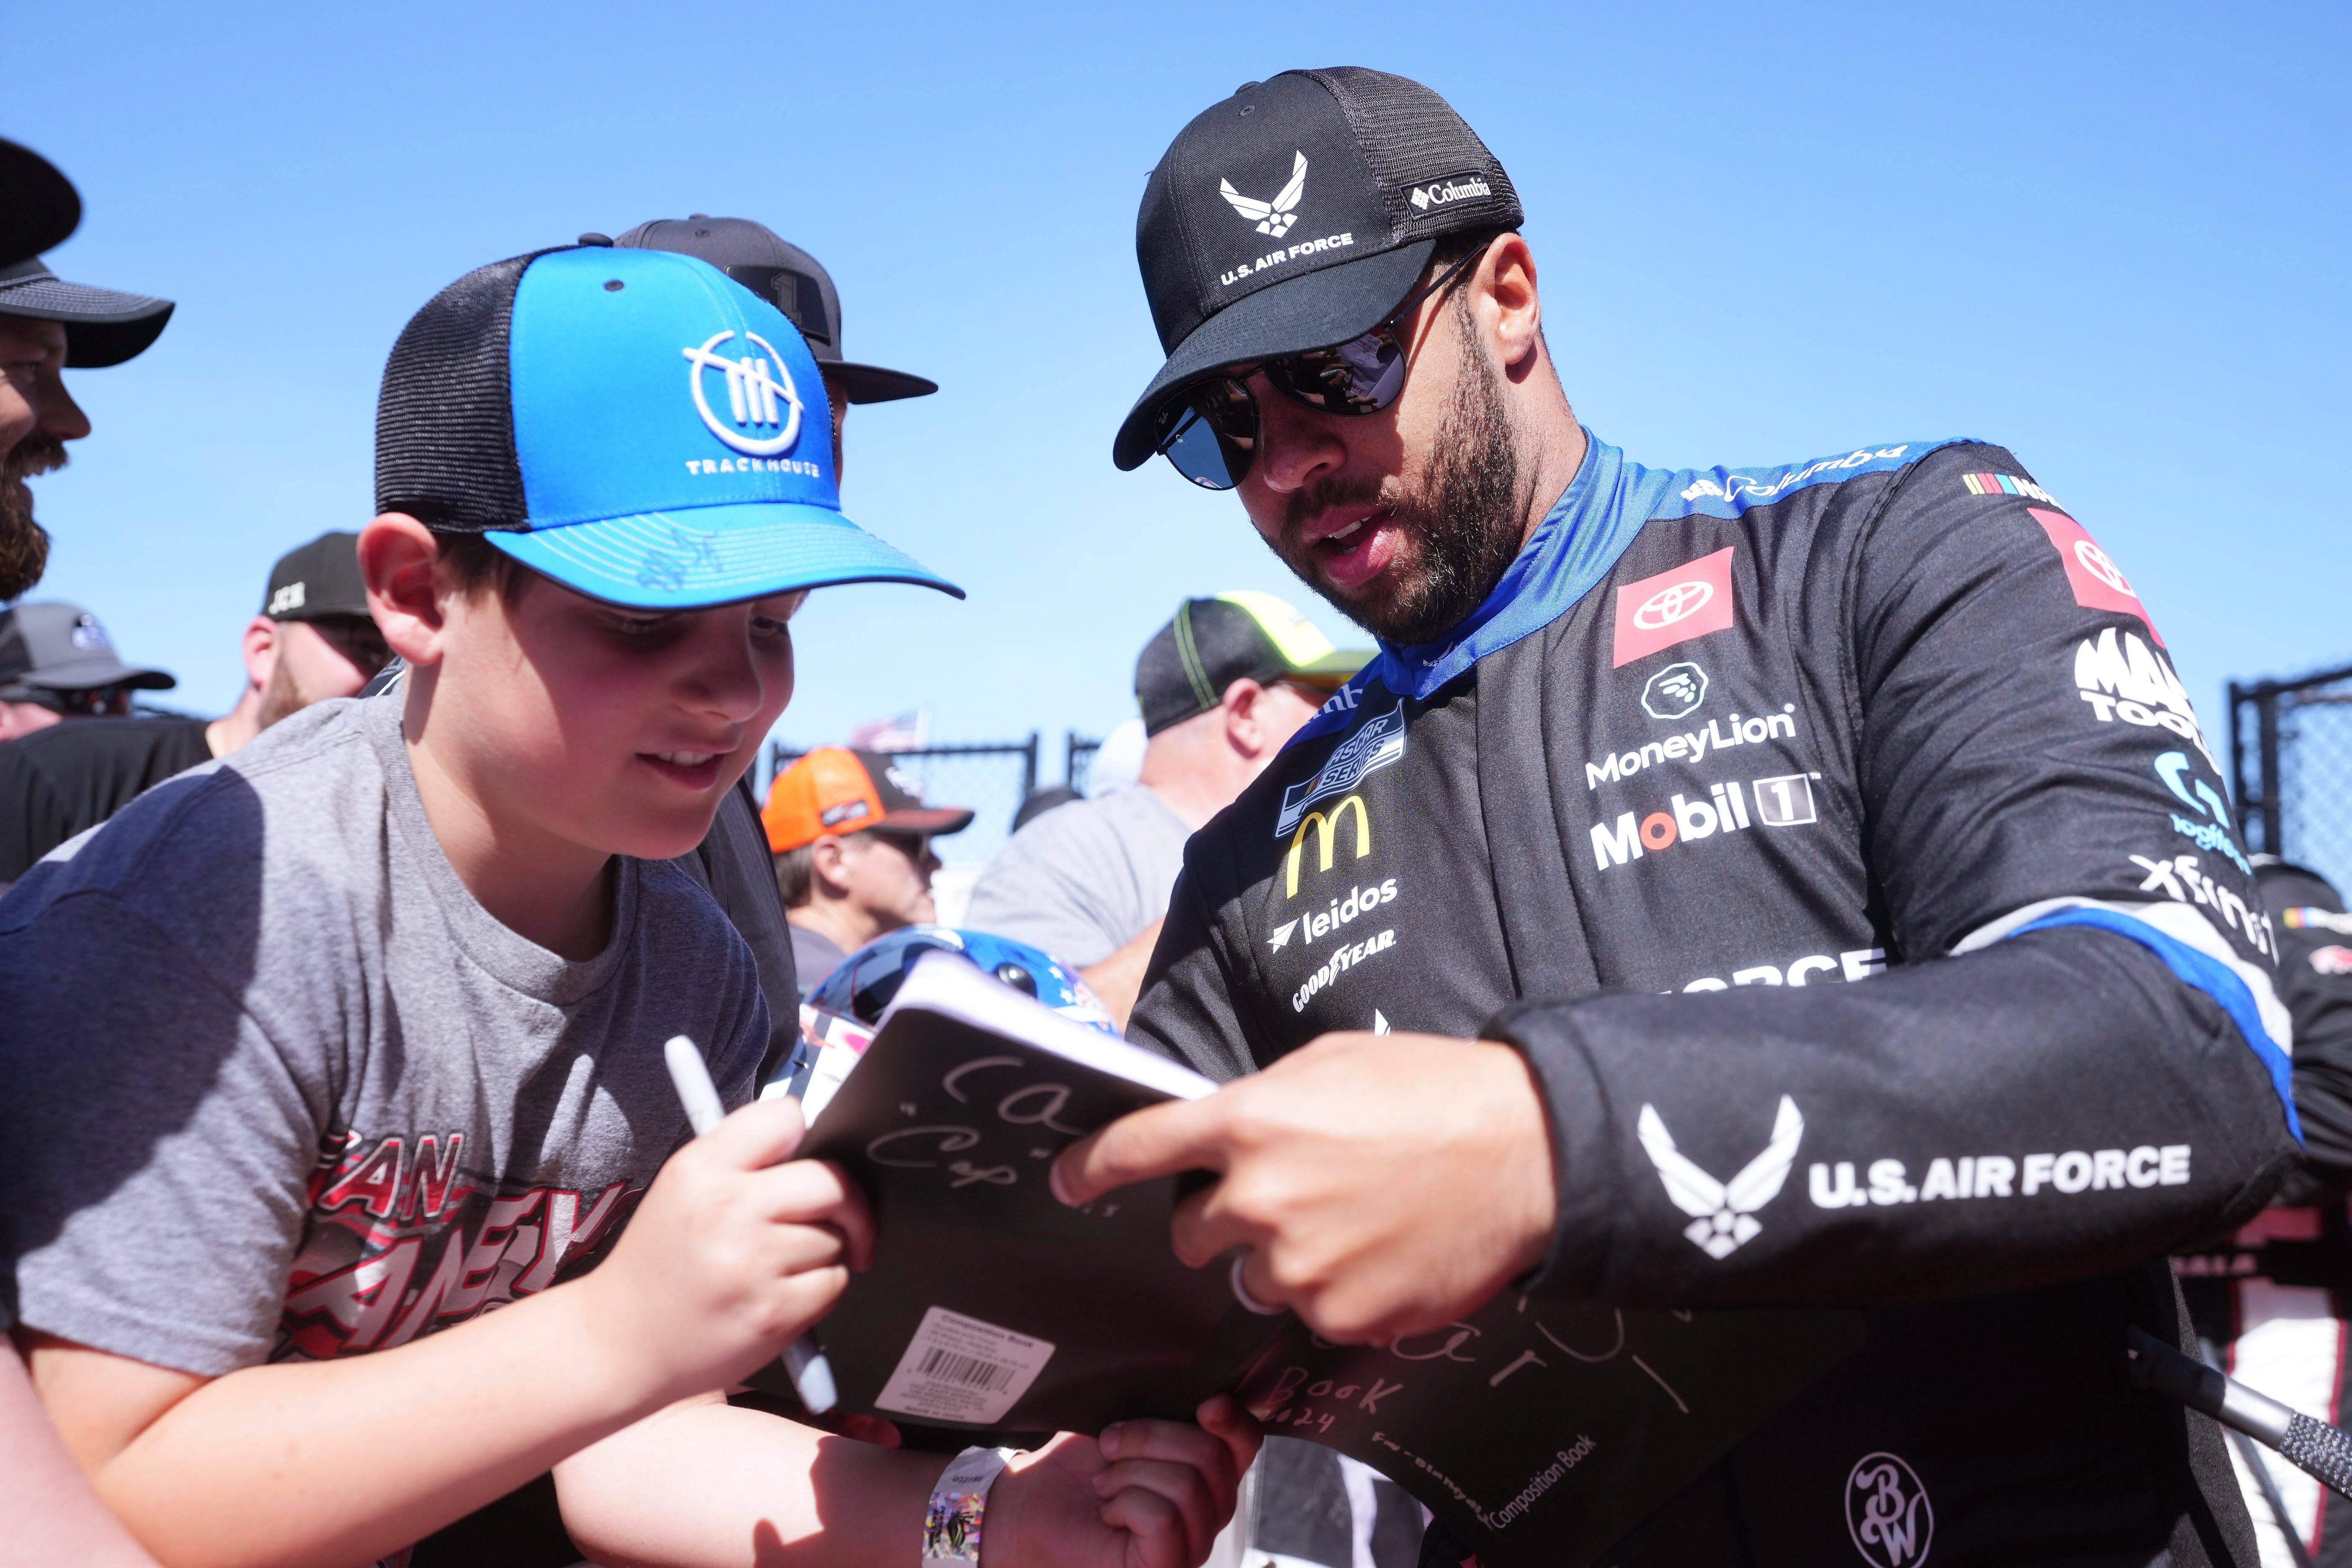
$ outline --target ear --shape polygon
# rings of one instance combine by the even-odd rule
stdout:
[[[446,624],[445,586],[437,568],[439,551],[437,537],[420,521],[405,514],[389,513],[375,518],[361,531],[357,549],[373,617],[389,647],[413,666],[429,667],[438,663]]]
[[[1479,321],[1498,363],[1514,381],[1519,380],[1536,365],[1541,342],[1540,308],[1534,259],[1522,236],[1510,233],[1492,243],[1476,267],[1472,280],[1474,316]]]
[[[1255,679],[1241,677],[1228,685],[1220,704],[1224,733],[1233,750],[1245,759],[1254,760],[1266,748],[1267,726],[1263,708],[1265,688]]]
[[[842,836],[827,835],[814,841],[811,847],[812,888],[821,887],[831,896],[839,897],[848,892],[845,863],[845,852]]]
[[[247,625],[242,637],[243,659],[251,687],[258,690],[268,686],[278,660],[279,639],[279,625],[266,616],[256,616]]]

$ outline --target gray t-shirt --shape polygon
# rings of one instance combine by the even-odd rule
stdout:
[[[1068,965],[1089,966],[1101,962],[1165,914],[1191,829],[1151,789],[1141,784],[1054,808],[1033,820],[1009,841],[975,882],[965,919],[965,926],[1029,942]]]
[[[65,1339],[198,1374],[389,1348],[579,1273],[602,1254],[687,1126],[663,1063],[663,1040],[683,1032],[702,1045],[728,1104],[748,1099],[768,1030],[751,956],[707,894],[670,864],[620,859],[613,940],[591,961],[571,963],[495,921],[461,884],[426,822],[401,740],[397,698],[323,702],[280,722],[234,756],[167,783],[35,867],[0,904],[0,1258],[13,1267],[18,1319]]]

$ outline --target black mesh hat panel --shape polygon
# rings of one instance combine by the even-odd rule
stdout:
[[[478,268],[446,288],[409,320],[390,353],[380,391],[376,437],[375,500],[377,512],[404,512],[435,528],[472,531],[521,528],[529,512],[515,443],[509,366],[509,331],[514,296],[523,273],[542,250]]]
[[[1409,79],[1356,66],[1297,71],[1325,87],[1339,105],[1365,153],[1382,198],[1399,232],[1417,238],[1470,228],[1515,229],[1524,220],[1514,187],[1499,162],[1440,94]],[[1444,194],[1449,178],[1462,195],[1449,201]]]

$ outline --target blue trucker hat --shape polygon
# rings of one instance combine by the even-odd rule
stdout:
[[[677,253],[590,247],[539,252],[479,268],[444,289],[406,324],[387,362],[377,411],[376,510],[409,514],[439,531],[484,532],[501,552],[581,594],[625,607],[675,611],[849,582],[908,582],[963,597],[961,590],[842,516],[832,459],[830,412],[818,366],[799,332],[782,313],[705,262]]]

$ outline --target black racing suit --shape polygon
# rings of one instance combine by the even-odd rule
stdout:
[[[1485,605],[1438,645],[1384,648],[1244,795],[1195,837],[1129,1033],[1220,1078],[1250,1071],[1332,1029],[1396,1029],[1508,1040],[1528,1056],[1545,1094],[1558,1178],[1559,1227],[1528,1294],[1653,1305],[1812,1303],[1866,1307],[1868,1344],[1767,1423],[1610,1555],[1624,1564],[2053,1563],[2253,1563],[2249,1526],[2215,1428],[2126,1385],[2116,1345],[2126,1321],[2184,1338],[2164,1253],[2254,1213],[2295,1151],[2272,930],[2234,839],[2213,762],[2156,631],[2112,563],[2004,450],[1975,443],[1901,443],[1771,470],[1645,470],[1601,443]],[[1860,1531],[1864,1479],[1917,1527],[1893,1542]],[[1783,1184],[1737,1181],[1786,1143],[1791,1113],[1802,1125]],[[1720,1184],[1717,1202],[1665,1179],[1675,1152]]]

